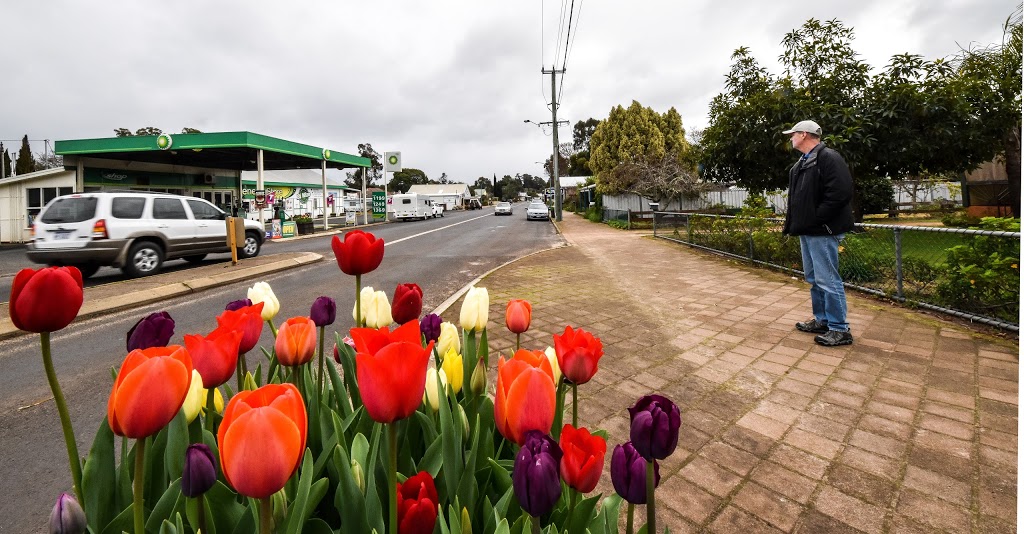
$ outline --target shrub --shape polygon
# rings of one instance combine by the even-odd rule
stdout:
[[[957,211],[949,214],[943,215],[941,220],[944,225],[948,227],[965,228],[981,225],[981,218],[967,214],[966,211]]]
[[[859,197],[861,213],[866,214],[884,213],[888,211],[892,205],[895,199],[892,181],[884,177],[866,176],[864,177],[859,177],[855,185],[856,193]]]
[[[1020,240],[993,236],[973,236],[967,243],[947,249],[947,268],[946,275],[937,287],[938,296],[945,305],[966,311],[987,315],[1015,323],[1019,320],[1020,276],[1019,272],[1020,250]],[[1020,223],[1019,219],[987,217],[981,219],[979,228],[985,230],[1020,232]]]

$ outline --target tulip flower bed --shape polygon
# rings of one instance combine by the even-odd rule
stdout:
[[[313,303],[308,317],[278,318],[279,300],[267,283],[256,284],[243,300],[228,303],[222,315],[210,318],[211,333],[184,335],[182,344],[172,344],[174,320],[163,311],[141,319],[127,335],[127,356],[116,374],[108,403],[108,411],[83,462],[75,449],[74,435],[50,360],[49,335],[70,324],[82,302],[82,280],[74,268],[25,269],[14,279],[10,311],[17,327],[40,334],[43,357],[66,437],[74,492],[60,495],[50,517],[51,532],[252,533],[420,533],[617,532],[623,513],[629,533],[634,531],[633,505],[647,504],[647,522],[639,531],[656,532],[655,491],[659,477],[658,462],[672,454],[678,441],[679,409],[659,395],[646,395],[628,409],[631,441],[612,446],[610,476],[616,495],[591,495],[602,477],[608,448],[605,432],[577,426],[577,392],[597,373],[604,350],[599,339],[585,330],[569,327],[552,337],[552,347],[522,348],[518,337],[530,328],[532,309],[528,301],[510,300],[505,317],[507,330],[516,335],[516,351],[496,356],[496,384],[487,385],[489,300],[486,288],[472,287],[463,300],[459,327],[422,311],[422,290],[414,283],[399,285],[390,304],[385,293],[361,286],[361,278],[381,265],[384,241],[356,229],[331,242],[340,270],[355,278],[354,328],[346,332],[328,332],[336,317],[335,300],[323,296]],[[264,326],[274,335],[274,347],[256,347]],[[47,313],[55,301],[74,311],[59,317]],[[571,395],[571,413],[563,409]]]

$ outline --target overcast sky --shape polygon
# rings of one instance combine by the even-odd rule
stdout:
[[[1000,42],[1002,24],[1017,5],[1017,0],[882,0],[795,2],[744,0],[635,1],[573,0],[572,45],[565,59],[566,25],[558,32],[563,5],[555,0],[473,1],[416,0],[338,1],[107,1],[48,0],[7,2],[0,14],[0,49],[6,51],[0,95],[0,139],[71,139],[113,136],[113,128],[155,126],[173,134],[187,126],[206,131],[250,131],[355,154],[357,143],[369,142],[379,152],[402,151],[404,166],[466,182],[494,174],[543,173],[541,163],[552,151],[551,130],[523,123],[549,121],[550,79],[540,68],[566,65],[558,118],[570,121],[605,118],[612,107],[637,101],[660,112],[676,107],[687,130],[706,126],[709,101],[720,92],[733,49],[747,45],[765,68],[777,73],[781,38],[809,18],[838,19],[855,29],[854,47],[874,69],[883,68],[893,54],[916,53],[932,59],[953,54],[962,46]],[[571,140],[571,128],[561,128],[561,140]],[[42,141],[32,147],[42,153]]]

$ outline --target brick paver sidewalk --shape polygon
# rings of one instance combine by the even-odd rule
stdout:
[[[856,344],[838,348],[817,347],[812,335],[795,331],[793,324],[810,316],[809,292],[801,281],[587,221],[568,213],[561,229],[572,246],[536,254],[493,273],[480,283],[490,291],[492,365],[500,351],[507,356],[515,338],[503,328],[504,308],[510,297],[532,302],[534,322],[523,346],[539,349],[551,344],[551,334],[569,325],[586,328],[602,338],[606,352],[595,379],[579,388],[581,425],[609,431],[609,456],[614,445],[628,440],[628,408],[640,395],[658,391],[677,402],[683,413],[679,449],[661,465],[658,517],[675,532],[1015,532],[1016,526],[1018,365],[1018,344],[985,338],[955,324],[849,293],[849,317]],[[607,468],[597,491],[612,492]],[[459,303],[446,312],[445,319],[458,321]],[[643,523],[643,507],[637,507],[637,524]]]

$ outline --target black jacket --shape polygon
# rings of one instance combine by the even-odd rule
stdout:
[[[789,181],[788,207],[783,232],[788,235],[832,235],[846,233],[855,228],[851,204],[853,192],[852,178],[846,162],[838,152],[820,143],[805,158],[801,158],[790,170]]]

